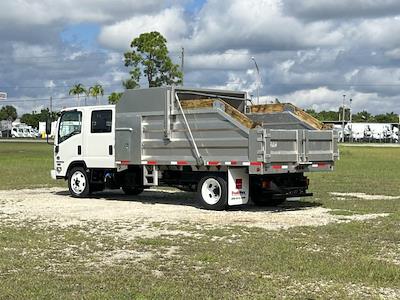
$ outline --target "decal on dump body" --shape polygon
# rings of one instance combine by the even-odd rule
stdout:
[[[235,205],[246,204],[249,199],[249,176],[246,168],[228,168],[228,205]]]

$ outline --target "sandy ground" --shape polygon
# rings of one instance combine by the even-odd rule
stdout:
[[[334,192],[330,193],[330,194],[337,197],[336,200],[343,200],[355,198],[365,200],[395,200],[400,199],[400,196],[396,196],[376,195],[370,195],[363,193],[343,193]]]
[[[138,196],[127,196],[120,192],[104,192],[96,194],[91,198],[83,199],[72,198],[65,189],[57,188],[44,188],[42,189],[0,191],[0,221],[5,222],[19,223],[23,220],[41,224],[54,225],[63,227],[75,225],[84,225],[96,223],[105,228],[110,225],[118,229],[119,233],[129,237],[146,236],[155,236],[163,234],[180,235],[186,234],[177,225],[190,223],[200,228],[211,227],[209,228],[233,226],[257,227],[269,230],[286,229],[297,226],[320,226],[332,223],[347,222],[355,220],[362,221],[384,216],[384,214],[351,215],[347,216],[330,214],[328,209],[316,206],[305,201],[289,201],[278,207],[262,208],[249,205],[231,208],[227,211],[209,211],[199,208],[196,203],[194,194],[171,189],[149,190]]]
[[[369,220],[388,215],[386,214],[338,215],[331,214],[329,209],[323,208],[305,200],[301,201],[291,200],[278,207],[262,208],[249,205],[231,208],[227,211],[209,211],[199,208],[196,203],[194,194],[171,189],[148,190],[139,196],[127,196],[120,192],[103,192],[86,199],[78,199],[70,197],[67,190],[60,188],[33,189],[0,191],[0,224],[16,226],[28,226],[32,228],[67,227],[73,226],[88,235],[95,237],[104,235],[129,241],[139,238],[150,238],[162,236],[173,239],[177,236],[197,238],[205,235],[201,229],[207,228],[228,228],[232,226],[241,226],[240,233],[235,231],[223,236],[215,235],[208,238],[233,244],[250,226],[268,230],[282,230],[300,226],[322,226],[326,224]],[[179,246],[160,246],[156,248],[130,249],[123,246],[119,249],[111,249],[100,240],[96,243],[99,249],[92,251],[89,257],[80,258],[79,262],[85,265],[91,271],[105,266],[130,263],[140,263],[160,256],[164,259],[179,255]],[[63,249],[60,258],[50,261],[48,265],[36,271],[59,273],[60,265],[64,265],[72,258],[80,257],[79,249],[89,246],[83,242],[79,245],[73,244]],[[368,298],[372,295],[378,295],[383,299],[397,299],[398,290],[387,288],[378,289],[350,284],[345,287],[356,298]],[[303,281],[298,283],[292,281],[285,291],[295,295],[299,289],[322,290],[337,283],[319,281],[305,285]],[[399,257],[389,253],[397,253],[399,245],[395,244],[385,247],[381,259],[393,263],[398,262]],[[325,250],[315,245],[308,245],[303,251],[318,252]],[[351,199],[361,195],[347,194],[333,195]],[[151,272],[157,277],[164,276],[162,271],[156,268]],[[55,250],[43,249],[44,253]],[[282,278],[286,282],[290,278]],[[39,255],[35,252],[29,255]]]

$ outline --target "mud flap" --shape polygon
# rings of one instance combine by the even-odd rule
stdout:
[[[247,168],[239,168],[236,167],[232,168],[228,168],[228,205],[232,206],[233,205],[237,205],[246,204],[249,199],[249,175],[247,172]]]

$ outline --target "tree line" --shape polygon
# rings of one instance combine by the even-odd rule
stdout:
[[[57,112],[52,112],[52,113],[47,109],[42,109],[40,112],[32,111],[32,113],[27,113],[23,114],[20,118],[20,122],[36,128],[38,127],[39,122],[46,122],[49,118],[53,120],[57,119]],[[6,120],[12,122],[16,120],[18,116],[16,107],[9,105],[5,105],[7,106],[3,106],[0,110],[0,121]]]
[[[359,123],[367,122],[370,123],[399,123],[399,115],[393,112],[381,114],[374,115],[365,110],[352,114],[352,122]],[[317,112],[313,109],[309,109],[305,110],[305,111],[319,120],[323,122],[336,121],[342,121],[343,115],[343,111],[341,107],[338,111],[328,111],[322,110],[324,111]],[[345,116],[344,120],[349,122],[350,118],[350,110],[345,109]]]

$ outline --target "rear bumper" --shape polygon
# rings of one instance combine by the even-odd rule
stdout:
[[[303,190],[291,190],[289,191],[280,189],[274,192],[269,191],[261,192],[264,194],[273,199],[278,199],[283,197],[287,198],[291,198],[296,197],[294,198],[301,197],[312,197],[313,195],[313,193],[307,192]]]
[[[333,171],[334,165],[333,160],[328,162],[320,162],[303,164],[295,163],[282,163],[264,164],[264,174],[281,174],[294,173],[317,172],[326,172]]]

